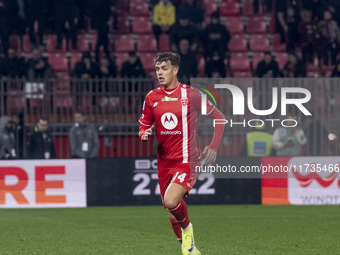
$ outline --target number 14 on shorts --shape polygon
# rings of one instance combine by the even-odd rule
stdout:
[[[176,179],[176,178],[180,180],[181,184],[185,179],[186,175],[186,173],[180,174],[179,176],[179,172],[176,172],[176,173],[173,179],[172,180],[173,183]]]

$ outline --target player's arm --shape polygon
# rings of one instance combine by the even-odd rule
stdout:
[[[215,162],[217,155],[217,150],[219,146],[221,139],[223,135],[225,124],[225,122],[220,120],[225,120],[225,116],[223,115],[221,111],[214,107],[207,116],[213,120],[218,119],[218,123],[224,123],[222,124],[216,124],[214,128],[214,135],[211,144],[205,147],[203,153],[204,156],[205,154],[205,163],[208,164]]]
[[[143,104],[143,109],[142,114],[139,120],[140,124],[139,131],[139,137],[144,141],[148,140],[150,135],[152,134],[153,125],[153,114],[150,103],[150,100],[148,96],[150,94],[148,94],[145,99],[144,103]]]
[[[147,128],[148,127],[143,127],[142,123],[140,126],[139,136],[141,139],[141,140],[145,141],[149,140],[149,136],[151,136],[154,126],[152,125],[151,127]]]

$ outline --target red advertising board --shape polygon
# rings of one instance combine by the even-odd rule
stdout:
[[[0,208],[32,208],[55,207],[86,207],[86,168],[85,160],[23,160],[19,161],[0,161]]]
[[[262,159],[262,168],[267,171],[262,172],[262,204],[272,205],[277,204],[315,205],[328,204],[340,204],[340,157],[268,157]]]

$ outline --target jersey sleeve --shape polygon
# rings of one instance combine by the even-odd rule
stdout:
[[[153,115],[151,106],[150,101],[149,94],[148,94],[145,99],[143,105],[142,114],[139,120],[140,124],[139,131],[139,136],[143,141],[143,137],[146,130],[152,126],[154,120],[153,119]]]
[[[221,139],[223,135],[225,124],[218,124],[220,125],[215,125],[214,131],[214,135],[211,144],[209,145],[209,149],[211,149],[215,151],[218,149]],[[221,111],[219,111],[207,98],[206,103],[206,112],[209,118],[213,120],[217,119],[224,120],[225,120],[225,117]],[[202,104],[202,97],[203,93],[199,90],[195,88],[191,91],[191,98],[193,105],[194,108],[195,106],[195,110],[201,112]]]
[[[221,124],[215,125],[214,131],[214,135],[211,143],[209,146],[209,148],[215,151],[217,151],[218,148],[223,135],[225,124],[225,123],[226,122],[222,121],[223,124]],[[217,119],[221,120],[225,120],[225,117],[222,112],[217,109],[218,108],[213,108],[213,109],[209,115],[207,116],[213,120]]]
[[[150,92],[146,97],[144,101],[142,110],[142,114],[139,120],[141,126],[145,126],[146,128],[150,127],[153,123],[154,122],[152,108],[151,109],[150,96]]]
[[[196,88],[192,88],[190,94],[193,110],[200,112],[201,112],[202,108],[202,97],[203,93],[198,89]],[[215,106],[207,99],[205,103],[206,103],[207,115],[211,114],[215,108]]]

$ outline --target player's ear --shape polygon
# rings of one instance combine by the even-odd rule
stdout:
[[[173,72],[174,75],[178,75],[177,74],[179,70],[179,68],[178,67],[174,67]]]

